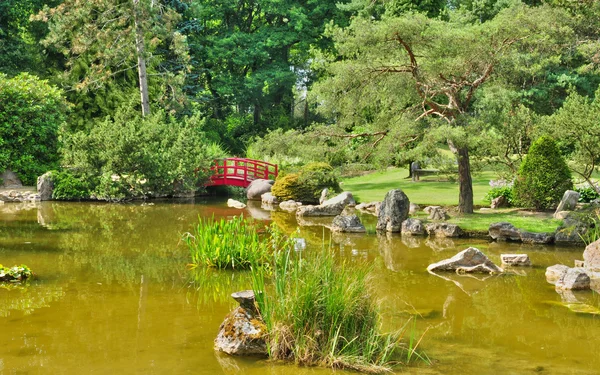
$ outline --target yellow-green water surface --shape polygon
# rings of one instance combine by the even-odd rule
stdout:
[[[0,263],[6,266],[25,263],[37,274],[36,279],[25,285],[0,285],[0,374],[332,374],[328,369],[303,368],[257,359],[235,358],[213,352],[213,342],[223,317],[236,305],[228,294],[251,286],[248,274],[199,269],[193,272],[187,268],[187,250],[179,239],[201,217],[230,217],[240,214],[260,220],[272,220],[287,232],[294,231],[298,224],[293,214],[265,211],[254,205],[242,210],[228,208],[220,201],[122,204],[75,203],[7,204],[0,206]],[[373,264],[372,282],[384,314],[384,329],[397,329],[413,316],[418,316],[418,333],[426,332],[420,344],[434,364],[398,369],[401,374],[600,374],[600,302],[594,291],[558,294],[544,279],[545,268],[556,263],[572,265],[574,260],[582,258],[583,247],[530,246],[474,240],[431,239],[375,235],[332,235],[316,221],[303,222],[301,233],[309,245],[305,251],[320,251],[323,241],[332,243],[338,256],[350,262]],[[528,253],[535,267],[487,278],[445,274],[438,276],[427,273],[427,265],[453,255],[468,246],[476,246],[497,263],[501,253]],[[368,228],[373,228],[374,217],[362,217]]]

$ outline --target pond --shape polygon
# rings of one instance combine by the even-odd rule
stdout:
[[[331,374],[331,370],[290,366],[261,360],[234,358],[213,352],[213,341],[223,318],[235,305],[229,293],[252,286],[246,274],[208,270],[189,271],[187,250],[179,239],[197,221],[199,217],[231,217],[242,212],[259,220],[274,221],[285,231],[292,232],[297,226],[295,215],[265,211],[254,205],[241,211],[227,207],[222,200],[122,204],[76,203],[6,204],[0,207],[0,262],[6,266],[25,263],[37,274],[37,279],[24,286],[0,287],[0,374],[73,373],[118,374]],[[592,291],[560,296],[544,278],[545,268],[556,263],[571,265],[575,259],[581,259],[583,249],[495,243],[484,240],[454,240],[379,236],[372,232],[376,219],[370,216],[362,218],[371,232],[366,235],[332,235],[320,225],[302,226],[301,235],[308,243],[307,251],[320,251],[323,243],[331,243],[339,257],[351,262],[373,264],[372,282],[384,314],[384,329],[397,329],[413,316],[417,316],[417,332],[425,334],[420,346],[434,362],[429,366],[422,364],[398,371],[414,374],[597,374],[600,367],[600,316],[576,313],[561,305],[560,301],[579,300],[596,309],[600,307],[599,297]],[[478,247],[497,263],[501,253],[525,252],[531,256],[534,267],[487,279],[444,275],[447,279],[426,273],[427,265],[453,255],[469,246]]]

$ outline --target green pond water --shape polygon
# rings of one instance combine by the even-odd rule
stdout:
[[[0,206],[0,263],[9,266],[26,263],[38,277],[25,286],[0,286],[0,374],[332,374],[328,369],[304,368],[257,359],[235,358],[213,352],[213,340],[224,317],[236,305],[228,294],[251,286],[248,274],[207,270],[188,271],[187,249],[178,239],[201,217],[232,217],[241,211],[228,208],[220,201],[122,204],[69,203],[7,204]],[[397,370],[409,374],[600,374],[600,331],[599,298],[593,291],[559,295],[544,279],[545,268],[556,263],[571,265],[575,259],[581,259],[583,247],[566,248],[493,243],[483,240],[432,240],[373,234],[374,217],[362,217],[371,233],[366,235],[333,235],[316,222],[305,222],[300,235],[309,242],[305,251],[321,251],[322,241],[331,242],[338,256],[350,262],[374,264],[372,282],[383,311],[385,329],[398,329],[412,316],[418,315],[417,330],[425,334],[420,346],[434,362],[429,366],[422,364]],[[427,265],[451,256],[470,245],[478,247],[497,263],[501,253],[526,252],[536,266],[516,272],[484,279],[448,274],[439,277],[426,272]],[[284,231],[291,232],[298,226],[294,215],[261,210],[259,206],[253,205],[241,212],[258,220],[275,221]]]

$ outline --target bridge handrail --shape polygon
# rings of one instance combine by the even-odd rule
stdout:
[[[225,182],[229,179],[242,180],[248,183],[255,179],[260,178],[269,179],[270,176],[277,177],[278,173],[278,165],[260,160],[234,157],[232,158],[228,158],[214,159],[214,163],[210,169],[214,172],[210,179],[214,183],[220,182]]]

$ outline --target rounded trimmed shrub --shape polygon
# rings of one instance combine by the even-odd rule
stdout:
[[[524,207],[529,207],[539,209],[546,209],[553,208],[560,200],[565,191],[573,188],[570,171],[554,140],[548,137],[541,137],[532,144],[527,155],[520,166],[514,188],[514,193],[517,204]]]
[[[316,163],[310,163],[304,166],[299,172],[283,175],[277,179],[272,189],[271,193],[281,200],[293,200],[308,203],[314,203],[318,202],[323,189],[327,188],[332,191],[336,192],[340,191],[339,183],[336,176],[333,168],[327,163],[318,162]]]

